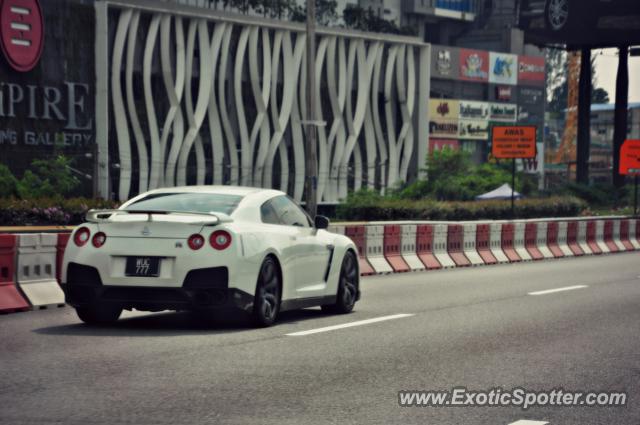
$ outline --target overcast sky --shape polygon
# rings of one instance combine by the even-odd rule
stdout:
[[[594,50],[592,53],[596,58],[597,86],[603,88],[609,92],[611,103],[615,102],[615,93],[616,77],[618,65],[617,49],[604,49],[602,50]],[[629,62],[629,102],[640,102],[640,57],[630,57]]]

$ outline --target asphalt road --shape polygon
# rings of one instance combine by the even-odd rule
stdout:
[[[331,316],[314,309],[284,314],[276,326],[266,329],[250,329],[243,322],[227,321],[209,327],[196,324],[187,313],[129,314],[112,328],[92,328],[79,323],[72,309],[67,308],[0,316],[0,424],[324,424],[543,424],[640,424],[640,263],[637,252],[607,256],[514,265],[371,277],[362,280],[363,298],[351,315]],[[463,386],[473,390],[524,388],[528,390],[623,391],[628,393],[627,407],[534,407],[525,411],[516,407],[399,407],[398,390],[446,390]],[[411,315],[354,326],[304,334],[324,327],[398,315]],[[533,295],[529,293],[580,285],[572,290]]]

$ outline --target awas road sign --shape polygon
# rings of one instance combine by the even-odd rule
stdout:
[[[494,126],[492,130],[492,154],[495,158],[500,159],[531,158],[536,158],[536,137],[537,128],[534,126]]]
[[[622,175],[629,175],[640,174],[640,140],[626,140],[623,144],[620,151],[620,160],[619,173]]]

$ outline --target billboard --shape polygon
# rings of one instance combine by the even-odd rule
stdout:
[[[460,49],[460,69],[460,79],[466,81],[485,82],[489,82],[489,52],[485,51],[464,49]]]
[[[545,61],[544,57],[532,56],[519,56],[518,65],[518,84],[523,85],[545,86]]]
[[[486,102],[468,101],[460,101],[459,103],[460,107],[459,114],[460,119],[479,120],[487,120],[490,115],[490,104]]]
[[[439,151],[443,149],[459,150],[460,145],[459,140],[447,139],[429,138],[429,147],[428,151],[431,155],[434,151]]]
[[[458,133],[459,105],[459,101],[446,99],[431,99],[429,102],[429,126],[430,136],[436,138],[458,138]]]
[[[451,47],[433,45],[431,51],[431,74],[432,78],[445,79],[459,79],[459,74],[460,63],[459,60],[460,56],[459,49]]]
[[[518,83],[518,57],[517,55],[502,53],[490,52],[489,56],[490,62],[489,82],[496,84],[517,85]]]
[[[510,104],[490,103],[490,120],[496,122],[517,122],[517,113],[518,105],[514,104]]]
[[[459,122],[459,138],[463,140],[487,140],[489,137],[489,121],[485,120],[465,120],[461,119]]]

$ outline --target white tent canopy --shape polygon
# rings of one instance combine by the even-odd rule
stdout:
[[[511,199],[512,195],[512,190],[509,184],[506,183],[494,190],[476,197],[476,200],[500,200]],[[520,193],[514,192],[515,199],[519,199],[523,197]]]

